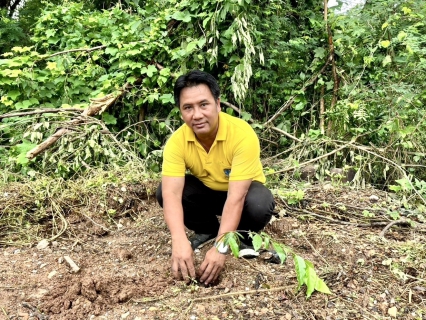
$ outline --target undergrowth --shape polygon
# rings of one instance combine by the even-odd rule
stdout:
[[[154,176],[148,174],[145,169],[145,161],[132,161],[121,167],[115,167],[108,170],[95,169],[85,173],[73,179],[66,179],[36,174],[36,179],[28,178],[24,181],[0,184],[0,245],[28,245],[45,238],[51,240],[55,239],[69,231],[70,224],[69,220],[82,220],[101,225],[107,224],[116,218],[125,215],[137,214],[137,209],[140,202],[150,197],[155,191],[157,183]]]

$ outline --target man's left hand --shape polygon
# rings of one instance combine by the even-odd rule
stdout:
[[[212,247],[206,254],[205,258],[199,269],[200,281],[206,285],[216,280],[225,265],[226,255],[219,253],[216,247]]]

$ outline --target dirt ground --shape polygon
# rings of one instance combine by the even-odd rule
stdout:
[[[247,260],[228,255],[225,269],[216,285],[207,287],[197,284],[174,280],[171,276],[170,259],[171,250],[170,237],[162,216],[161,208],[151,199],[141,199],[132,212],[108,223],[102,220],[90,219],[88,215],[70,214],[68,232],[44,247],[35,243],[30,247],[0,247],[0,319],[192,319],[426,319],[426,266],[425,233],[415,228],[396,225],[380,236],[386,224],[361,223],[361,212],[368,208],[371,212],[375,210],[370,197],[374,194],[383,205],[391,205],[393,200],[385,193],[372,190],[355,190],[343,187],[337,189],[317,186],[306,191],[305,200],[295,206],[287,206],[277,197],[279,216],[265,229],[274,239],[291,247],[301,256],[313,262],[318,273],[332,291],[330,295],[315,293],[307,300],[305,296],[305,287],[297,292],[297,281],[291,257],[282,265],[270,263],[261,257]],[[199,266],[209,246],[208,245],[194,255]],[[68,257],[80,268],[74,273],[67,262]],[[376,217],[383,217],[377,208]]]

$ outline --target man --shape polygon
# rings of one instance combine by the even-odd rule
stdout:
[[[271,192],[263,185],[265,178],[260,160],[260,148],[258,139],[253,129],[244,121],[221,112],[220,101],[220,90],[216,79],[210,74],[196,70],[177,78],[174,89],[174,99],[180,110],[184,123],[168,140],[164,149],[163,160],[162,181],[157,191],[157,200],[163,208],[165,220],[171,233],[172,243],[172,270],[174,277],[179,278],[179,270],[184,279],[196,277],[193,255],[193,250],[206,241],[216,238],[215,244],[207,253],[198,271],[201,281],[207,285],[216,280],[224,266],[227,248],[221,242],[221,236],[230,231],[260,231],[269,221],[275,205]],[[185,226],[196,233],[188,241],[185,231]],[[222,215],[220,224],[217,215]],[[246,232],[244,241],[249,240]]]

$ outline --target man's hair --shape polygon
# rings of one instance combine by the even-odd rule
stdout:
[[[182,90],[187,87],[191,87],[196,86],[200,84],[204,84],[207,85],[215,100],[217,100],[220,96],[220,89],[217,80],[210,74],[206,72],[198,70],[193,70],[185,75],[181,75],[177,80],[174,87],[174,99],[177,106],[180,107],[180,94]]]

